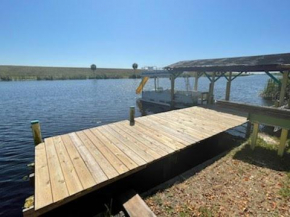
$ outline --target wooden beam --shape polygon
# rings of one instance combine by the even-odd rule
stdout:
[[[284,99],[286,91],[287,84],[288,80],[288,76],[289,72],[288,71],[284,71],[283,74],[283,76],[281,88],[279,100],[279,106],[283,106],[284,104]]]
[[[226,93],[225,100],[228,101],[229,101],[230,97],[231,84],[232,78],[232,72],[229,72],[229,76],[226,86]]]
[[[280,144],[278,150],[278,154],[279,156],[283,156],[286,144],[288,133],[288,129],[282,129],[281,134],[280,140]]]
[[[147,205],[142,199],[134,190],[130,189],[119,197],[120,200],[125,210],[130,217],[141,217],[139,216],[146,217],[156,217],[155,215]]]
[[[217,105],[221,106],[223,108],[227,108],[236,110],[244,112],[256,114],[263,115],[270,117],[278,118],[288,120],[290,120],[290,110],[278,108],[264,106],[260,106],[252,105],[244,103],[231,102],[222,100],[218,100],[220,101],[217,101]]]
[[[251,139],[251,149],[253,150],[255,148],[258,135],[259,125],[258,123],[253,123],[253,131]]]

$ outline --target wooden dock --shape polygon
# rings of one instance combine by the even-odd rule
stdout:
[[[42,214],[88,193],[101,188],[124,177],[143,169],[149,164],[187,147],[227,130],[243,124],[247,121],[245,117],[243,117],[219,111],[200,107],[189,108],[136,118],[134,126],[130,126],[128,121],[123,121],[89,129],[58,136],[47,138],[35,148],[35,186],[34,213],[37,215]]]

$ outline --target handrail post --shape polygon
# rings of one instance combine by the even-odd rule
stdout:
[[[41,133],[40,125],[38,120],[34,120],[30,122],[32,123],[31,124],[32,132],[34,140],[35,146],[43,142],[42,136]]]

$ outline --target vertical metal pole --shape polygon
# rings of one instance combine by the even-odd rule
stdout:
[[[226,86],[226,93],[225,100],[229,101],[230,97],[231,84],[232,78],[232,72],[229,72],[229,76]]]
[[[38,120],[33,120],[35,121],[31,121],[31,125],[32,131],[33,136],[35,145],[37,145],[43,142],[42,136],[41,133],[40,125]]]
[[[289,71],[288,73],[288,71],[284,71],[283,73],[283,77],[281,89],[279,101],[279,106],[283,106],[284,102],[284,100],[286,89],[288,78]]]
[[[130,108],[130,126],[133,126],[135,123],[135,118],[134,120],[135,116],[135,108],[136,107],[132,106]]]
[[[156,93],[156,78],[155,76],[154,81],[155,91]]]

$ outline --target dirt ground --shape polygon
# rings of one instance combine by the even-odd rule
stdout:
[[[224,157],[187,179],[145,198],[145,201],[152,210],[158,216],[290,216],[290,150],[288,144],[288,149],[282,158],[277,155],[277,141],[265,135],[260,135],[263,139],[259,138],[257,146],[253,152],[247,142],[232,151]]]

